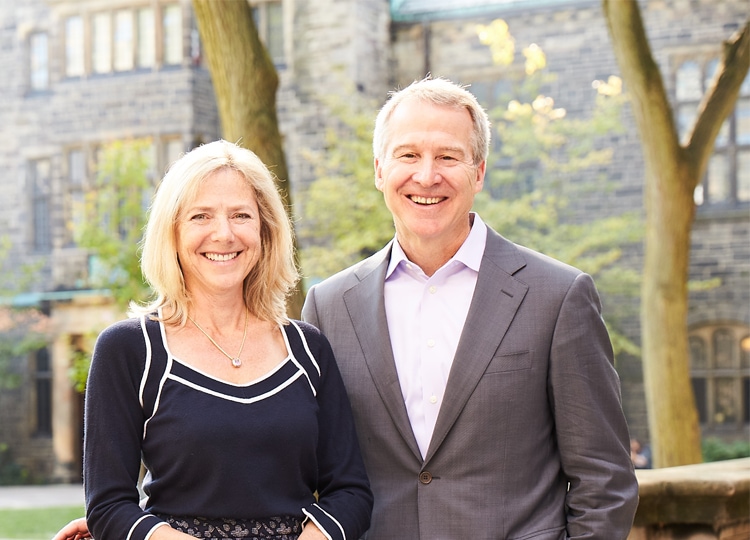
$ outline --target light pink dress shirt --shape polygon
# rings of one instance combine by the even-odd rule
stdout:
[[[413,431],[423,458],[426,455],[440,408],[452,363],[469,309],[486,243],[486,226],[477,214],[473,214],[473,225],[467,238],[454,256],[431,276],[427,276],[420,267],[408,260],[399,243],[394,242],[384,286],[384,300],[390,339],[403,397]]]

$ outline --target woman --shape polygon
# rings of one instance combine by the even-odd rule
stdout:
[[[291,226],[271,175],[255,154],[223,140],[190,151],[170,168],[157,192],[143,239],[142,270],[158,297],[144,306],[130,306],[136,317],[115,324],[99,335],[93,357],[86,394],[84,467],[87,519],[72,522],[54,538],[81,538],[91,534],[98,539],[166,540],[192,537],[303,540],[359,538],[368,527],[373,500],[360,455],[348,400],[327,340],[312,326],[285,318],[285,299],[298,278],[294,264]],[[138,479],[141,460],[147,471],[142,487],[147,497],[139,504]]]

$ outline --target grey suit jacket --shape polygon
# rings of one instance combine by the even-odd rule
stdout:
[[[320,328],[330,340],[352,403],[356,425],[375,500],[368,540],[590,539],[609,540],[626,539],[637,505],[637,485],[629,453],[629,434],[621,406],[619,379],[614,369],[611,346],[600,312],[600,301],[591,277],[576,269],[519,246],[490,230],[471,306],[452,365],[443,402],[426,457],[423,461],[409,423],[390,344],[383,299],[384,279],[392,244],[369,258],[311,288],[303,309],[303,318]]]

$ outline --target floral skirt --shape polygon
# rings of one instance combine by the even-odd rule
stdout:
[[[159,517],[168,523],[172,528],[184,533],[195,537],[209,540],[220,539],[265,540],[297,540],[302,530],[302,524],[298,518],[289,516],[276,517],[259,520],[210,519],[164,515],[159,515]]]

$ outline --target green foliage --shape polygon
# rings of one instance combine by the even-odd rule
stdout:
[[[140,268],[138,250],[146,218],[146,207],[154,188],[147,176],[151,165],[149,139],[111,142],[102,148],[98,161],[95,183],[86,194],[82,207],[77,209],[84,218],[74,225],[74,234],[78,245],[88,250],[94,257],[90,286],[109,289],[118,305],[125,307],[133,299],[141,300],[148,295],[149,290],[143,279]]]
[[[11,451],[7,443],[0,443],[0,485],[19,485],[28,484],[31,476],[28,470],[17,464],[13,458]]]
[[[10,239],[6,236],[0,236],[0,300],[5,299],[9,299],[20,292],[28,290],[32,287],[34,282],[38,277],[38,271],[41,267],[41,262],[23,264],[20,268],[10,259],[11,243]]]
[[[510,68],[514,56],[505,54],[503,64],[509,67],[504,79],[513,81],[498,101],[508,105],[489,112],[494,128],[494,152],[489,160],[484,191],[476,197],[475,208],[489,225],[516,242],[577,267],[593,276],[600,291],[611,299],[634,297],[638,294],[640,279],[638,273],[619,264],[625,247],[641,242],[643,226],[637,212],[623,213],[594,221],[582,221],[571,202],[592,195],[600,196],[611,189],[611,183],[596,171],[611,162],[613,150],[606,145],[607,138],[622,132],[621,111],[625,101],[618,78],[594,82],[592,92],[594,104],[590,117],[572,119],[543,92],[556,78],[546,70],[546,59],[542,50],[533,45],[522,50],[526,60],[524,72]],[[493,50],[507,50],[507,43],[513,40],[505,25],[496,23],[478,29],[480,39]],[[639,348],[610,324],[610,336],[616,353],[639,354]],[[606,313],[608,321],[613,324],[629,314],[622,303],[617,310]]]
[[[15,359],[45,346],[49,340],[47,329],[48,318],[39,311],[32,308],[14,308],[7,304],[0,306],[0,389],[8,389],[17,387],[21,379],[20,374],[12,369],[12,364]],[[0,272],[0,297],[9,299],[26,288],[33,278],[35,265],[26,265],[18,272]],[[0,242],[0,268],[5,269],[9,257],[10,243],[6,237],[1,237]]]
[[[91,361],[91,356],[96,336],[95,332],[84,337],[83,349],[74,349],[71,355],[71,367],[69,368],[68,375],[73,384],[76,391],[80,393],[84,393],[86,388],[86,384]]]
[[[497,101],[508,105],[489,111],[494,129],[492,154],[489,158],[484,190],[476,197],[475,208],[488,224],[512,240],[575,266],[593,275],[602,294],[616,298],[637,296],[639,287],[639,274],[619,264],[627,245],[640,242],[643,228],[637,213],[625,213],[592,222],[582,222],[571,207],[570,201],[607,192],[612,186],[596,172],[611,161],[613,151],[606,139],[622,131],[620,115],[624,100],[619,79],[613,78],[606,82],[598,81],[592,91],[593,110],[589,118],[571,119],[541,91],[555,80],[546,69],[546,58],[540,48],[532,45],[524,49],[525,70],[512,69],[515,45],[504,21],[495,21],[491,26],[478,28],[482,42],[489,46],[497,62],[509,67],[503,74],[503,93]],[[393,237],[393,224],[380,192],[375,189],[371,146],[374,103],[365,101],[352,90],[350,99],[324,99],[338,125],[327,133],[327,151],[307,154],[308,160],[314,165],[318,178],[301,197],[301,258],[306,275],[315,280],[324,278],[375,252]],[[609,328],[616,352],[638,353],[638,347],[613,328]],[[618,312],[606,316],[611,323],[626,315],[623,305],[618,305]]]
[[[315,167],[317,178],[300,198],[301,219],[300,238],[304,247],[301,251],[302,266],[306,277],[313,280],[322,279],[374,253],[392,238],[394,232],[392,218],[383,201],[382,194],[375,188],[372,155],[372,114],[375,104],[360,98],[352,91],[352,100],[325,99],[339,126],[328,130],[326,137],[326,150],[321,152],[307,152],[306,157]]]
[[[43,347],[48,343],[49,339],[47,330],[48,318],[37,310],[31,309],[17,309],[0,307],[0,389],[8,389],[17,387],[21,379],[21,375],[11,369],[13,360]]]
[[[715,437],[710,437],[702,440],[702,453],[704,462],[711,462],[750,457],[750,441],[738,441],[731,443],[727,443]]]
[[[139,247],[147,217],[147,207],[154,189],[148,175],[152,167],[150,139],[139,139],[113,142],[103,146],[98,157],[97,172],[94,184],[86,194],[81,208],[77,209],[84,218],[74,224],[74,235],[79,246],[88,250],[94,258],[89,286],[108,289],[118,306],[126,308],[131,300],[142,300],[150,296],[150,289],[144,280],[140,268]],[[90,363],[90,350],[74,351],[69,375],[77,391],[84,392]],[[92,336],[88,336],[88,341],[92,341]]]

